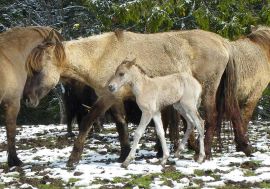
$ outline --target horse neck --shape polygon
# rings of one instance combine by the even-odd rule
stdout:
[[[90,70],[90,64],[88,63],[92,60],[90,59],[89,58],[89,62],[85,62],[85,58],[84,54],[80,54],[83,52],[78,45],[73,45],[73,41],[66,41],[68,42],[63,42],[64,49],[66,56],[66,63],[62,66],[63,72],[61,73],[61,77],[64,78],[72,79],[77,80],[83,83],[88,83],[89,78],[88,77],[89,73],[91,73]]]
[[[133,68],[132,72],[131,73],[131,79],[132,77],[130,84],[132,89],[132,93],[133,92],[135,96],[137,96],[143,93],[143,89],[147,83],[149,83],[151,79],[152,78],[150,78],[139,70],[138,68]]]
[[[99,87],[100,84],[98,80],[105,77],[102,70],[98,69],[98,65],[102,65],[102,56],[104,56],[106,49],[106,42],[104,42],[107,38],[96,40],[96,36],[92,37],[84,38],[83,39],[70,41],[63,43],[66,55],[66,59],[67,61],[64,70],[60,76],[70,78],[80,81],[89,85],[94,88]]]

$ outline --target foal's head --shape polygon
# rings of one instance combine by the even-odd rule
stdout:
[[[136,59],[135,59],[131,61],[124,60],[117,68],[115,74],[109,82],[108,87],[109,91],[112,92],[117,92],[122,86],[126,84],[130,84],[130,83],[132,79],[132,68],[137,68],[136,64],[135,63]]]
[[[24,94],[27,99],[27,104],[34,107],[38,105],[40,100],[53,88],[56,86],[60,78],[62,67],[65,62],[65,55],[64,48],[60,40],[56,39],[56,33],[53,29],[49,34],[47,38],[43,42],[43,43],[34,48],[28,57],[26,64],[26,70],[28,74],[27,81],[25,87]]]

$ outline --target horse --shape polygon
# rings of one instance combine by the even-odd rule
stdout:
[[[242,136],[244,140],[248,140],[247,131],[248,127],[247,127],[257,103],[268,85],[270,80],[270,28],[265,26],[252,27],[252,32],[246,36],[234,41],[230,41],[230,45],[232,56],[232,64],[230,73],[225,72],[225,74],[230,75],[234,80],[233,84],[229,84],[222,79],[221,82],[221,87],[223,91],[232,91],[234,96],[238,100],[236,108],[231,108],[228,104],[226,96],[224,96],[222,92],[217,94],[218,101],[217,104],[219,106],[218,119],[221,120],[225,117],[230,120],[232,120],[233,125],[239,125],[239,129],[237,130],[233,127],[237,146],[236,147],[238,151],[247,146],[247,143],[243,143]],[[241,116],[238,115],[240,111]]]
[[[86,115],[93,105],[97,99],[97,96],[94,90],[90,87],[82,83],[72,79],[70,80],[65,80],[63,84],[64,89],[63,100],[65,107],[67,127],[67,137],[74,137],[75,135],[72,131],[73,120],[76,119],[78,125],[80,130],[81,120]],[[167,107],[162,110],[162,120],[165,133],[169,128],[169,137],[173,145],[175,151],[178,146],[180,118],[172,107]],[[124,101],[125,117],[124,119],[129,123],[138,125],[141,116],[141,112],[139,108],[135,102],[131,100]],[[98,118],[98,120],[93,123],[93,128],[95,132],[99,132],[103,127],[103,122],[109,122],[114,121],[116,116],[114,112],[110,111],[107,111],[103,118]],[[157,140],[156,147],[157,153],[156,157],[161,157],[163,153],[160,142],[161,141]],[[195,149],[194,144],[189,141],[190,147],[191,149]]]
[[[32,50],[35,47],[45,39],[48,35],[52,28],[48,27],[34,27],[19,27],[13,28],[7,31],[0,34],[0,73],[1,77],[0,84],[0,104],[4,109],[5,113],[5,117],[7,137],[8,147],[7,146],[8,158],[8,166],[18,166],[22,164],[22,161],[18,158],[15,146],[16,124],[17,116],[20,109],[20,100],[23,93],[24,88],[27,76],[25,69],[25,63],[28,55]],[[56,38],[59,40],[63,40],[59,33],[55,31],[55,34],[52,40]]]
[[[232,66],[229,41],[214,33],[201,30],[188,30],[186,31],[176,31],[151,34],[141,34],[125,31],[110,32],[94,36],[64,42],[50,43],[46,41],[42,44],[42,48],[38,47],[29,55],[26,67],[29,76],[29,93],[27,94],[29,101],[32,105],[37,105],[42,97],[43,97],[59,82],[60,78],[72,78],[84,82],[93,88],[96,92],[99,98],[88,114],[82,121],[82,129],[74,143],[73,149],[66,166],[73,166],[79,162],[83,149],[83,145],[89,131],[91,123],[100,115],[111,107],[115,107],[124,100],[129,98],[134,99],[129,86],[121,88],[117,96],[112,95],[106,88],[106,84],[117,68],[122,60],[136,58],[137,64],[141,66],[149,76],[161,76],[181,72],[189,71],[201,84],[203,89],[202,94],[202,104],[205,110],[205,120],[206,124],[205,143],[206,158],[210,158],[211,154],[211,146],[214,132],[217,122],[216,96],[222,76],[227,69],[226,73],[231,71],[228,66]],[[234,96],[229,94],[234,92],[226,90],[225,95],[230,95],[228,99],[232,107],[237,106]],[[127,146],[128,135],[126,134],[121,143],[122,147]],[[122,154],[126,155],[123,159],[125,159],[130,150],[129,148],[122,149]],[[225,83],[234,82],[228,73]],[[237,141],[243,143],[248,143],[248,141]],[[241,149],[245,152],[246,149]]]
[[[82,83],[75,80],[68,80],[63,83],[64,91],[63,96],[63,100],[65,108],[66,121],[67,125],[67,136],[70,137],[74,137],[75,135],[72,131],[72,126],[75,118],[79,128],[80,129],[81,122],[82,118],[86,115],[97,99],[97,97],[94,90],[86,85]],[[99,132],[102,128],[102,118],[100,118],[95,122],[93,123],[93,127],[95,131]]]
[[[200,104],[200,100],[202,88],[199,82],[189,73],[179,73],[158,77],[149,77],[141,67],[135,63],[135,59],[131,61],[124,60],[117,68],[115,74],[108,83],[108,87],[109,91],[115,94],[125,85],[129,85],[139,107],[142,112],[140,123],[134,134],[134,141],[130,153],[122,165],[123,167],[127,168],[130,163],[135,157],[136,150],[138,147],[139,141],[145,131],[146,127],[153,118],[157,134],[161,142],[163,151],[163,157],[160,164],[164,167],[169,156],[169,151],[166,144],[165,134],[163,128],[161,117],[161,110],[168,105],[172,105],[184,117],[188,124],[188,126],[183,139],[180,143],[179,147],[176,152],[175,156],[179,157],[181,151],[183,151],[190,134],[194,127],[197,129],[199,134],[200,150],[198,162],[202,162],[205,156],[204,145],[204,127],[203,122],[197,110]]]

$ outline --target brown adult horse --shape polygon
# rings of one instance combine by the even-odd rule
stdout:
[[[21,165],[22,162],[20,160],[17,156],[15,145],[16,125],[16,121],[17,117],[20,107],[20,101],[23,91],[27,76],[25,69],[25,63],[28,55],[32,50],[35,47],[45,39],[48,35],[52,28],[46,27],[18,27],[9,30],[0,34],[0,73],[1,77],[0,84],[0,104],[4,107],[5,111],[6,128],[8,144],[8,166],[16,166]],[[56,31],[54,38],[60,39],[60,34],[59,36]]]
[[[136,57],[138,65],[142,67],[149,76],[161,76],[183,71],[191,71],[197,80],[201,83],[203,88],[202,101],[204,107],[206,111],[206,119],[207,129],[205,139],[206,155],[210,155],[214,128],[216,127],[217,114],[216,109],[216,93],[222,76],[228,63],[230,63],[230,49],[228,41],[216,34],[200,30],[193,30],[189,31],[181,31],[152,34],[138,34],[130,32],[112,32],[77,40],[53,44],[50,42],[45,41],[41,48],[39,47],[33,50],[26,66],[28,73],[34,77],[29,80],[30,84],[28,97],[33,105],[37,105],[40,99],[51,89],[56,85],[61,77],[66,77],[76,79],[88,84],[95,89],[99,98],[97,102],[89,113],[83,120],[82,128],[74,144],[74,147],[68,162],[68,167],[79,161],[83,149],[83,145],[89,131],[89,128],[93,120],[112,106],[121,103],[123,99],[133,97],[129,87],[122,88],[115,97],[106,90],[106,84],[112,76],[119,65],[125,58],[132,59]],[[229,99],[233,108],[236,101],[231,94]],[[247,141],[239,141],[243,143],[247,143]],[[229,76],[226,80],[231,81]],[[228,94],[232,91],[227,90]]]

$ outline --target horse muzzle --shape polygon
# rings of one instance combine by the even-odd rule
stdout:
[[[39,101],[36,97],[36,99],[26,98],[25,101],[25,105],[28,107],[34,108],[38,106],[39,105]]]
[[[108,88],[110,92],[115,92],[116,91],[116,87],[114,85],[110,84],[109,83]]]

